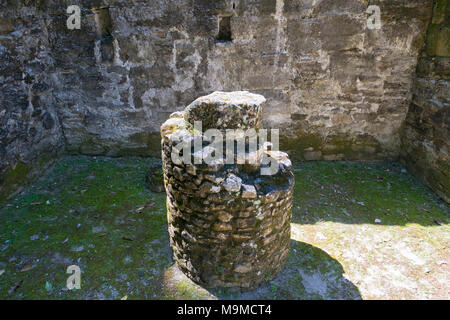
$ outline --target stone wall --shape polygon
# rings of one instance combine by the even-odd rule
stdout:
[[[420,58],[417,70],[417,76],[414,85],[412,102],[407,116],[403,138],[403,161],[414,174],[423,182],[429,186],[446,201],[450,203],[450,74],[450,0],[437,0],[435,4],[432,22],[429,27],[426,44]]]
[[[265,127],[283,128],[282,147],[297,159],[376,159],[397,158],[399,150],[399,131],[410,101],[410,90],[419,50],[422,46],[426,27],[431,15],[432,0],[348,0],[294,1],[272,0],[182,0],[172,1],[114,0],[66,1],[47,1],[45,10],[51,18],[49,33],[52,55],[57,63],[57,86],[54,91],[69,153],[124,155],[159,155],[159,127],[171,112],[180,110],[198,96],[218,90],[225,91],[248,90],[262,94],[268,99],[264,120]],[[82,30],[68,30],[65,25],[67,17],[65,10],[70,3],[82,5]],[[365,11],[372,4],[381,6],[382,30],[370,30],[366,28],[367,15]],[[219,16],[230,16],[231,42],[216,42]],[[90,9],[108,7],[95,13]],[[102,34],[106,29],[111,35]]]
[[[34,0],[16,1],[2,1],[0,44],[2,76],[1,137],[2,180],[15,180],[19,172],[11,173],[11,168],[39,168],[36,161],[44,154],[51,157],[64,141],[68,153],[112,156],[131,155],[160,155],[159,127],[172,112],[181,110],[197,97],[217,90],[226,91],[247,90],[265,95],[267,101],[264,117],[264,128],[282,128],[281,147],[296,159],[316,160],[353,159],[397,159],[400,148],[400,130],[410,102],[412,81],[419,52],[432,11],[432,0],[310,0],[298,1],[276,0],[153,0]],[[377,30],[366,29],[367,7],[374,4],[381,7],[382,28]],[[67,30],[68,5],[80,5],[82,9],[81,30]],[[215,41],[219,34],[222,39],[230,37],[233,41]],[[219,23],[226,28],[219,33]]]
[[[57,104],[52,93],[53,87],[52,74],[55,68],[48,37],[48,29],[49,21],[39,8],[39,3],[29,1],[29,6],[24,6],[16,1],[2,1],[0,5],[0,203],[10,195],[21,190],[30,181],[41,174],[55,159],[63,147],[61,128],[56,111]]]

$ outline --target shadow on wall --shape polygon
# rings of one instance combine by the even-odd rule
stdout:
[[[343,276],[344,270],[341,264],[324,251],[307,243],[291,240],[290,249],[290,256],[285,268],[272,280],[253,290],[241,293],[230,289],[215,289],[207,290],[199,286],[186,277],[178,268],[176,264],[165,271],[163,287],[164,296],[180,299],[216,299],[299,299],[351,299],[358,300],[362,298],[357,287]]]

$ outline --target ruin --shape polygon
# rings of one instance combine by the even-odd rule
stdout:
[[[196,100],[183,111],[175,113],[161,126],[164,177],[167,195],[167,207],[170,238],[174,259],[182,270],[193,280],[209,288],[224,287],[236,287],[242,289],[250,289],[273,278],[283,267],[289,255],[290,226],[294,180],[290,161],[285,153],[275,150],[271,150],[266,141],[259,142],[255,153],[262,155],[253,157],[247,136],[233,135],[232,142],[245,144],[246,148],[241,155],[238,147],[228,163],[226,152],[220,152],[220,156],[210,161],[209,157],[225,145],[222,139],[214,146],[200,144],[201,150],[194,150],[195,140],[203,141],[212,139],[205,133],[209,129],[216,128],[224,134],[231,129],[246,129],[257,134],[261,126],[261,119],[264,97],[246,92],[216,92]],[[274,161],[277,168],[272,175],[261,175],[261,167],[270,166]],[[203,131],[193,130],[195,120],[203,122]],[[181,150],[186,161],[178,161],[177,156]],[[270,157],[268,163],[263,163],[263,152]],[[180,144],[187,144],[188,148],[179,148]],[[239,158],[244,160],[239,165]]]
[[[0,298],[103,299],[137,298],[154,299],[230,298],[227,288],[208,290],[204,287],[235,287],[244,290],[231,298],[272,299],[448,299],[448,246],[450,213],[450,0],[1,0],[0,5]],[[83,274],[81,290],[64,290],[67,266],[78,265]],[[233,141],[225,136],[224,155],[215,143],[218,134],[236,127],[250,131]],[[279,130],[279,146],[270,145],[261,135],[264,130]],[[248,105],[240,111],[231,105],[240,99]],[[176,153],[183,162],[173,161],[172,154]],[[160,156],[163,154],[166,187]],[[181,144],[184,140],[191,141],[194,147]]]
[[[267,100],[262,119],[266,128],[284,128],[279,145],[295,160],[391,160],[404,162],[411,171],[447,201],[449,197],[448,136],[448,60],[450,56],[448,42],[448,1],[440,0],[379,1],[355,0],[288,1],[280,0],[236,1],[222,0],[214,1],[194,0],[163,1],[87,0],[70,2],[80,8],[80,29],[68,29],[68,5],[54,0],[20,2],[9,0],[2,2],[0,16],[1,57],[0,134],[0,199],[8,199],[42,174],[63,154],[118,156],[160,156],[160,126],[172,112],[178,111],[198,97],[216,91],[248,90],[265,96]],[[377,5],[381,14],[381,29],[368,28],[368,8]]]

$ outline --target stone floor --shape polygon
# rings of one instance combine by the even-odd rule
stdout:
[[[242,293],[225,290],[208,291],[193,284],[173,264],[168,243],[164,194],[154,194],[145,189],[145,170],[155,160],[138,158],[111,159],[107,158],[67,157],[62,160],[43,178],[0,210],[0,299],[179,299],[436,299],[450,299],[450,293],[450,208],[397,164],[389,163],[317,162],[295,163],[296,182],[292,226],[291,253],[288,265],[274,280],[254,291]],[[74,264],[81,268],[81,290],[66,290],[67,267]]]

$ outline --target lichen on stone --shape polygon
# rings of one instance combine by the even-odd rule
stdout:
[[[202,121],[202,130],[196,133],[197,138],[205,136],[208,129],[217,129],[225,134],[231,129],[254,130],[249,136],[256,135],[261,125],[262,108],[265,101],[265,97],[247,92],[215,92],[207,96],[199,98],[187,107],[183,113],[185,118],[177,117],[175,126],[172,117],[162,125],[163,167],[166,181],[168,212],[170,212],[169,227],[170,240],[175,260],[182,271],[192,280],[209,288],[227,287],[248,290],[257,286],[275,276],[277,272],[287,261],[289,248],[290,221],[294,180],[291,170],[292,166],[287,154],[273,150],[268,150],[267,144],[259,144],[257,151],[240,153],[234,150],[231,158],[234,162],[229,163],[226,154],[211,162],[207,161],[208,157],[217,152],[216,145],[202,145],[198,152],[191,148],[192,135],[184,133],[184,127],[177,124],[182,122],[191,127],[197,121]],[[193,154],[186,159],[193,159],[195,163],[180,163],[172,158],[173,152],[183,138],[187,139],[189,148],[183,148],[183,157],[187,151]],[[274,161],[278,170],[271,176],[261,176],[262,157],[264,153]],[[248,145],[245,133],[235,133],[231,139],[227,136],[227,143]],[[172,130],[167,135],[167,127]],[[259,275],[268,274],[266,278]]]

